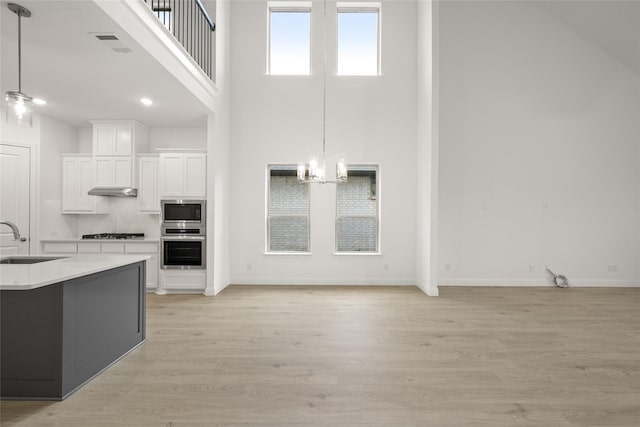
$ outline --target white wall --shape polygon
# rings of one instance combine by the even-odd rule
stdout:
[[[208,157],[207,178],[207,191],[208,207],[207,218],[208,224],[207,239],[207,284],[204,295],[214,295],[220,292],[230,284],[230,203],[231,199],[230,188],[230,155],[231,133],[230,124],[231,88],[230,39],[231,3],[227,1],[218,1],[216,9],[216,24],[220,24],[216,31],[216,81],[218,89],[218,102],[214,109],[216,113],[208,115],[207,138]]]
[[[171,148],[172,149],[180,148],[187,149],[207,149],[207,127],[200,128],[151,128],[149,136],[151,150]]]
[[[440,151],[439,271],[440,284],[549,284],[543,268],[548,264],[554,272],[566,274],[573,285],[640,285],[638,262],[640,258],[638,208],[639,194],[640,76],[565,26],[531,2],[469,2],[441,2],[440,7]],[[584,7],[583,2],[571,2],[571,7]],[[617,271],[608,271],[610,265],[617,265]]]
[[[62,165],[61,154],[78,151],[78,128],[46,116],[41,116],[40,127],[41,134],[40,139],[40,165],[39,169],[40,177],[40,200],[38,209],[40,214],[40,239],[67,237],[75,236],[77,230],[77,218],[73,215],[62,215]]]
[[[31,187],[31,216],[30,223],[31,253],[38,253],[40,249],[39,240],[56,237],[68,237],[74,235],[77,229],[77,221],[73,216],[61,215],[62,188],[61,184],[62,168],[61,153],[74,152],[78,150],[78,129],[68,124],[44,115],[33,113],[33,127],[18,127],[4,122],[5,110],[0,109],[2,125],[0,135],[2,142],[31,147],[32,180]]]
[[[438,135],[437,131],[438,119],[433,115],[438,113],[437,96],[438,82],[437,67],[437,43],[437,3],[430,1],[418,1],[417,16],[418,31],[417,36],[417,134],[416,169],[423,171],[417,178],[416,268],[416,282],[421,289],[432,296],[438,295],[437,280],[437,238],[438,164]]]
[[[91,154],[93,151],[93,133],[92,127],[82,127],[78,129],[78,153],[84,153]]]
[[[381,239],[381,256],[334,256],[335,187],[331,185],[313,186],[311,190],[311,256],[265,255],[265,168],[268,163],[297,163],[321,152],[322,136],[322,2],[315,1],[312,16],[312,76],[265,76],[267,9],[266,1],[232,2],[231,15],[232,88],[231,207],[231,277],[233,283],[318,284],[415,284],[416,214],[416,54],[416,3],[412,1],[384,1],[382,8],[382,77],[335,77],[336,35],[335,2],[328,2],[327,153],[330,170],[340,156],[353,163],[380,163]]]

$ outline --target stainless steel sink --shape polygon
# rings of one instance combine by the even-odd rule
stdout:
[[[55,257],[47,256],[49,257],[37,256],[10,256],[0,259],[0,264],[31,264],[44,262],[51,261],[59,259],[68,258],[66,257]]]

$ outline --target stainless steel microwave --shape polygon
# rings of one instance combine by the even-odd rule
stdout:
[[[161,200],[162,226],[204,227],[206,224],[206,200],[194,200],[180,199],[178,200]]]

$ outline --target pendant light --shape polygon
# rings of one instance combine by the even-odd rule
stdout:
[[[307,163],[299,163],[297,170],[298,180],[307,183],[338,183],[347,181],[347,167],[344,159],[340,159],[336,165],[336,180],[326,180],[326,89],[327,49],[326,45],[327,31],[327,15],[326,0],[324,2],[324,28],[323,51],[324,55],[323,68],[323,117],[322,152],[320,160],[313,158]]]
[[[8,3],[8,8],[18,16],[18,91],[7,91],[5,96],[6,102],[6,118],[7,122],[11,122],[21,126],[32,127],[32,114],[33,98],[21,92],[21,17],[27,18],[31,16],[31,12],[23,6],[13,3]]]

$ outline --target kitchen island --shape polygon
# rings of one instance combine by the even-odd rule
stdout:
[[[0,398],[5,399],[62,400],[139,345],[145,340],[145,267],[146,255],[113,255],[95,254],[73,256],[34,264],[0,265]]]

